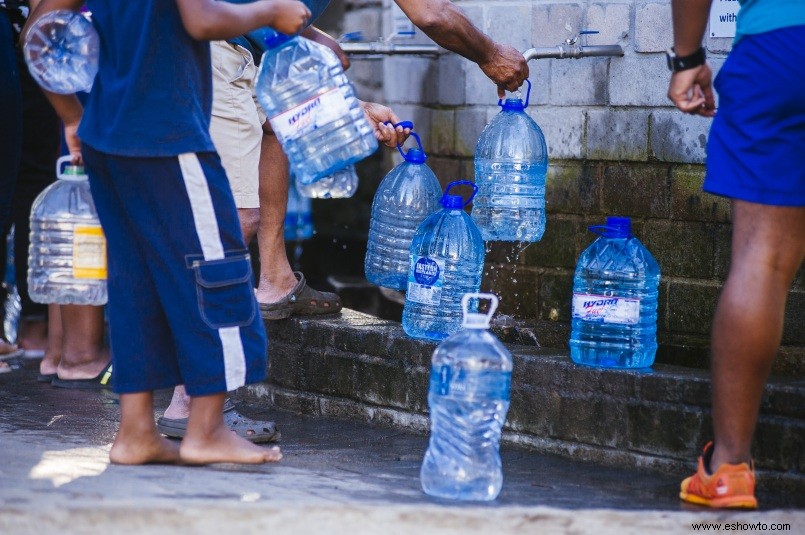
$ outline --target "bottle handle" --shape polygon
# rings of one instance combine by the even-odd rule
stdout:
[[[532,85],[529,79],[526,79],[525,81],[528,87],[527,88],[527,92],[525,102],[523,106],[524,108],[528,107],[529,103],[531,88],[532,90]],[[503,99],[499,99],[498,104],[501,108],[504,104],[503,103]]]
[[[70,165],[72,161],[72,155],[66,155],[59,158],[56,163],[56,175],[58,179],[69,179],[67,174],[66,176],[62,171],[62,167],[65,165]]]
[[[477,185],[470,181],[466,180],[461,180],[452,182],[447,186],[445,190],[444,195],[448,195],[449,190],[453,187],[461,185],[467,185],[472,186],[473,190],[472,194],[469,198],[462,206],[463,207],[467,206],[474,198],[478,194],[478,189]]]
[[[488,327],[495,312],[498,307],[499,301],[498,297],[494,294],[490,293],[472,292],[463,294],[461,301],[461,305],[464,319],[463,326],[481,326]],[[467,309],[471,299],[486,299],[490,300],[490,306],[487,314],[472,312]]]
[[[420,137],[413,131],[414,127],[414,123],[411,121],[402,121],[393,125],[391,121],[385,121],[384,124],[388,125],[392,125],[395,129],[399,126],[405,129],[411,129],[410,135],[416,140],[420,151],[424,154],[424,149]],[[410,161],[407,155],[403,150],[401,144],[397,144],[397,148],[404,160]]]

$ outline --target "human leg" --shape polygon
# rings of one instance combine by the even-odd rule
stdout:
[[[61,316],[60,305],[52,304],[48,306],[48,333],[47,346],[44,357],[40,362],[39,371],[43,381],[47,381],[48,378],[53,379],[57,374],[58,365],[61,360],[63,341],[62,319]]]
[[[156,430],[153,419],[153,392],[141,392],[137,393],[124,394],[120,395],[120,409],[121,413],[119,429],[110,452],[111,463],[118,464],[136,465],[151,463],[176,463],[179,459],[179,449],[176,444],[160,435]]]
[[[104,340],[105,329],[104,318],[104,311],[102,306],[79,305],[60,305],[60,312],[62,323],[62,351],[57,370],[58,378],[62,380],[78,380],[94,378],[103,372],[110,362],[109,350],[105,347]],[[54,380],[54,386],[63,386],[58,382]]]

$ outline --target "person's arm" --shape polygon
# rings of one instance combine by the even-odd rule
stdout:
[[[75,95],[65,95],[52,93],[43,89],[42,90],[64,125],[65,142],[72,158],[73,163],[79,164],[82,160],[81,155],[81,143],[77,135],[77,131],[83,112],[83,107]],[[59,9],[66,9],[77,11],[84,4],[84,0],[30,0],[29,4],[30,10],[30,15],[22,33],[21,42],[23,42],[28,29],[33,22],[47,12]]]
[[[712,85],[712,71],[708,63],[700,66],[673,73],[669,84],[668,97],[683,112],[710,117],[715,116],[715,103]],[[683,57],[694,53],[701,47],[712,0],[672,0],[674,39],[674,51],[678,56]]]
[[[497,43],[474,26],[462,11],[449,0],[394,0],[412,22],[435,42],[444,48],[459,54],[478,64],[482,70],[498,87],[499,96],[503,97],[505,88],[512,92],[520,87],[529,74],[528,66],[521,52],[510,46]]]
[[[300,35],[310,40],[323,45],[331,49],[336,54],[340,61],[343,69],[346,71],[350,66],[350,61],[336,40],[334,39],[326,33],[313,26],[308,26]]]
[[[246,4],[235,4],[213,0],[176,0],[185,30],[196,40],[222,40],[236,37],[260,27],[269,26],[282,33],[295,34],[304,27],[311,14],[304,4],[296,0],[261,0]]]
[[[394,127],[393,125],[401,122],[398,116],[389,107],[376,103],[365,102],[358,100],[371,126],[373,127],[376,139],[387,146],[392,147],[403,144],[410,134],[410,129],[400,126]],[[386,122],[392,123],[390,126]]]

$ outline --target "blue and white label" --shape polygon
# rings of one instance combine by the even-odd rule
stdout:
[[[450,365],[432,366],[431,373],[431,392],[437,395],[448,397],[452,399],[465,399],[470,400],[479,398],[509,401],[512,371],[495,370],[472,371],[461,368],[455,371]]]
[[[426,256],[419,256],[411,255],[410,262],[408,285],[406,298],[411,301],[422,304],[438,306],[441,300],[441,296],[444,279],[444,260],[431,258]]]
[[[271,118],[270,123],[274,132],[282,142],[297,139],[304,135],[337,119],[349,114],[349,105],[338,87],[316,96]]]
[[[639,323],[640,313],[640,299],[579,293],[574,293],[572,303],[572,317],[583,321],[613,324],[634,325]]]

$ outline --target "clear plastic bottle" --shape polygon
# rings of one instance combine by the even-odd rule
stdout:
[[[442,209],[425,219],[414,235],[410,249],[408,283],[402,318],[403,329],[409,336],[434,340],[442,340],[460,329],[462,318],[461,298],[466,293],[479,292],[485,253],[484,244],[479,231],[472,219],[463,211],[463,206],[471,202],[478,190],[469,180],[449,183],[441,200]],[[464,184],[473,186],[473,194],[465,204],[461,196],[448,194],[451,188]]]
[[[570,347],[571,359],[578,364],[615,368],[642,368],[651,366],[654,362],[657,346],[656,332],[658,293],[660,270],[655,258],[631,232],[631,220],[627,217],[607,217],[606,226],[594,226],[589,229],[600,235],[581,255],[578,261],[574,277]]]
[[[306,185],[329,176],[370,155],[377,149],[378,143],[336,55],[326,47],[302,37],[290,37],[278,34],[266,38],[267,49],[262,58],[257,84],[257,98],[270,118],[270,122],[290,162],[291,168],[300,184]]]
[[[545,205],[545,191],[548,160],[547,148],[542,131],[533,119],[525,113],[532,84],[528,81],[528,92],[525,103],[519,98],[509,98],[498,103],[503,109],[486,127],[480,135],[475,151],[475,182],[479,190],[472,209],[472,217],[478,226],[485,241],[493,240],[527,242],[539,241],[544,234],[546,222]]]
[[[28,280],[30,297],[34,302],[44,303],[94,305],[104,305],[107,301],[107,269],[106,242],[93,202],[87,177],[82,166],[68,165],[60,172],[62,164],[69,163],[71,156],[65,156],[58,160],[56,170],[59,179],[44,190],[34,201],[31,213],[31,225]]]
[[[349,198],[353,196],[357,190],[359,180],[354,166],[350,165],[328,177],[323,178],[307,185],[295,180],[295,186],[299,194],[304,197],[324,199]]]
[[[463,329],[442,342],[433,353],[428,401],[430,410],[431,426],[430,443],[423,460],[420,476],[423,492],[436,497],[465,500],[494,500],[501,490],[503,479],[499,446],[502,428],[509,405],[513,363],[511,354],[487,329],[498,303],[497,297],[491,294],[467,294],[461,299],[464,312]],[[490,299],[492,303],[487,314],[471,313],[467,308],[471,298]]]
[[[312,217],[312,204],[310,198],[301,196],[294,187],[289,187],[286,213],[284,227],[284,239],[287,241],[299,241],[310,239],[313,235],[314,231]]]
[[[411,132],[419,147],[413,148],[406,153],[398,146],[404,160],[387,174],[379,185],[373,201],[365,262],[366,279],[376,285],[396,290],[405,290],[408,282],[409,256],[413,236],[423,219],[440,209],[441,187],[436,176],[425,163],[427,158],[418,134]],[[413,123],[403,121],[400,126],[413,129]]]
[[[100,39],[92,24],[86,16],[69,10],[57,10],[45,14],[34,23],[27,34],[23,48],[23,54],[32,76],[40,86],[54,93],[67,94],[90,90],[98,70],[98,61],[100,46]]]

